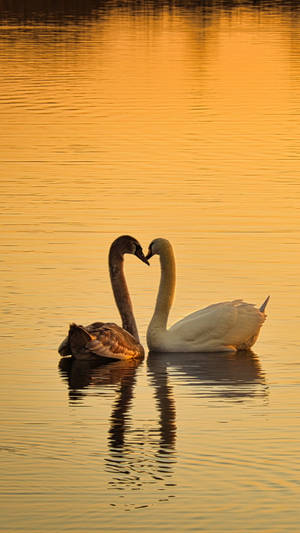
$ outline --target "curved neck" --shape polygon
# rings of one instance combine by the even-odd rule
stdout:
[[[134,317],[132,305],[124,273],[124,260],[123,255],[116,247],[111,247],[109,254],[109,269],[111,282],[114,296],[122,321],[122,327],[134,336],[135,340],[139,343],[139,337],[136,322]]]
[[[166,331],[169,313],[171,308],[174,296],[176,279],[175,260],[173,250],[170,243],[166,243],[160,250],[160,255],[161,275],[159,288],[154,313],[148,328],[162,329]]]

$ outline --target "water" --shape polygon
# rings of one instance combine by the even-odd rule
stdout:
[[[6,2],[0,11],[1,113],[0,149],[1,187],[1,393],[2,434],[1,445],[1,531],[214,531],[250,531],[279,533],[299,530],[299,393],[300,383],[299,316],[299,80],[299,9],[289,2],[123,3],[95,2],[52,4]],[[111,241],[124,232],[136,236],[146,250],[150,240],[161,235],[173,242],[177,264],[177,293],[169,324],[190,312],[214,302],[240,297],[260,305],[269,293],[268,317],[252,354],[158,354],[138,363],[117,362],[100,368],[59,360],[56,350],[70,322],[88,323],[95,320],[120,321],[112,297],[107,268],[107,255]],[[153,309],[159,276],[158,260],[154,257],[149,268],[128,255],[125,268],[142,341]]]

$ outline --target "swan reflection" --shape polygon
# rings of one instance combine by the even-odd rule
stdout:
[[[256,398],[267,398],[268,389],[263,371],[258,357],[252,352],[238,352],[236,353],[149,353],[147,361],[147,372],[158,416],[157,423],[153,421],[153,414],[150,418],[147,410],[139,409],[147,397],[143,395],[139,403],[138,379],[142,377],[138,369],[143,370],[143,362],[139,360],[124,360],[95,366],[96,362],[67,359],[62,359],[60,366],[63,377],[67,381],[72,405],[81,405],[84,396],[91,394],[102,397],[99,407],[111,400],[107,395],[107,388],[113,386],[115,397],[112,404],[108,422],[107,437],[107,452],[104,457],[104,469],[110,475],[108,483],[110,488],[118,493],[121,499],[125,493],[127,509],[149,505],[149,490],[145,491],[145,487],[152,488],[151,500],[167,501],[174,496],[173,492],[176,481],[174,477],[174,466],[177,462],[176,447],[176,401],[185,404],[185,396],[190,395],[194,398],[199,398],[201,403],[213,402],[244,402]],[[178,383],[182,386],[177,398],[174,393],[174,386]],[[120,500],[120,504],[125,505],[125,500]],[[137,492],[131,491],[141,491],[137,500]],[[133,418],[133,406],[136,410]]]
[[[156,405],[159,413],[158,430],[139,421],[139,427],[134,429],[129,419],[134,395],[134,387],[136,383],[136,375],[132,373],[124,376],[117,390],[117,396],[112,409],[108,439],[110,454],[106,460],[107,470],[115,475],[109,484],[114,488],[120,490],[126,489],[139,490],[145,485],[160,483],[160,490],[170,489],[171,484],[169,479],[172,475],[172,469],[175,461],[174,454],[176,432],[175,417],[175,403],[166,375],[151,375],[151,383],[155,389]]]
[[[156,485],[159,491],[167,491],[164,501],[174,496],[169,493],[173,484],[170,478],[173,474],[173,468],[175,460],[175,443],[176,435],[175,412],[175,402],[167,375],[150,370],[150,380],[153,387],[156,406],[159,414],[158,425],[144,421],[144,417],[137,416],[135,420],[131,421],[131,412],[135,398],[135,388],[137,380],[137,368],[142,364],[142,360],[124,360],[95,366],[96,362],[88,360],[76,360],[72,358],[63,358],[59,365],[63,377],[68,383],[70,400],[74,406],[87,395],[92,386],[97,395],[102,395],[106,385],[115,385],[115,399],[112,406],[108,430],[108,454],[105,458],[105,469],[112,474],[109,484],[112,489],[119,490],[141,490],[143,486],[150,484]]]
[[[122,384],[134,376],[137,368],[143,361],[137,359],[125,360],[121,360],[108,363],[100,363],[96,360],[78,360],[72,357],[69,358],[62,358],[59,363],[59,368],[62,374],[63,379],[67,381],[69,389],[69,396],[70,400],[75,402],[85,397],[88,393],[87,388],[94,387],[94,393],[98,395],[103,395],[102,387],[105,386]]]
[[[176,373],[177,378],[183,385],[197,387],[193,389],[192,395],[197,396],[216,398],[229,399],[241,401],[256,397],[266,397],[268,394],[268,387],[266,383],[265,376],[258,357],[251,351],[242,351],[234,353],[164,353],[150,352],[148,357],[147,364],[153,375],[160,376],[160,379],[167,374],[169,368]]]

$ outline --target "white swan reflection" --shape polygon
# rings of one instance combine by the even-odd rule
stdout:
[[[193,386],[192,394],[198,397],[217,398],[222,400],[245,401],[255,397],[260,397],[265,398],[268,394],[268,387],[260,361],[256,354],[249,350],[229,353],[219,352],[221,353],[184,353],[180,352],[168,353],[164,353],[150,352],[147,361],[149,369],[155,374],[167,374],[169,369],[173,371],[173,376],[178,381],[185,386]]]

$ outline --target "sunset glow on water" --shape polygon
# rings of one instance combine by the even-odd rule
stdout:
[[[300,72],[299,10],[286,2],[211,2],[122,4],[94,2],[64,2],[64,9],[30,2],[24,12],[13,1],[5,3],[0,14],[1,117],[0,144],[1,202],[1,412],[2,418],[1,531],[188,531],[281,533],[299,530],[300,429],[299,424],[300,355],[299,340],[300,187],[299,182],[299,86]],[[107,264],[108,248],[117,235],[133,234],[146,250],[156,236],[169,239],[174,247],[177,269],[177,288],[169,324],[209,304],[240,298],[260,306],[269,294],[268,317],[251,354],[167,354],[147,357],[142,362],[119,362],[99,367],[59,360],[57,349],[71,322],[120,321],[111,290]],[[126,255],[125,269],[142,343],[146,346],[146,329],[152,315],[159,281],[159,261],[154,256],[149,267]]]

